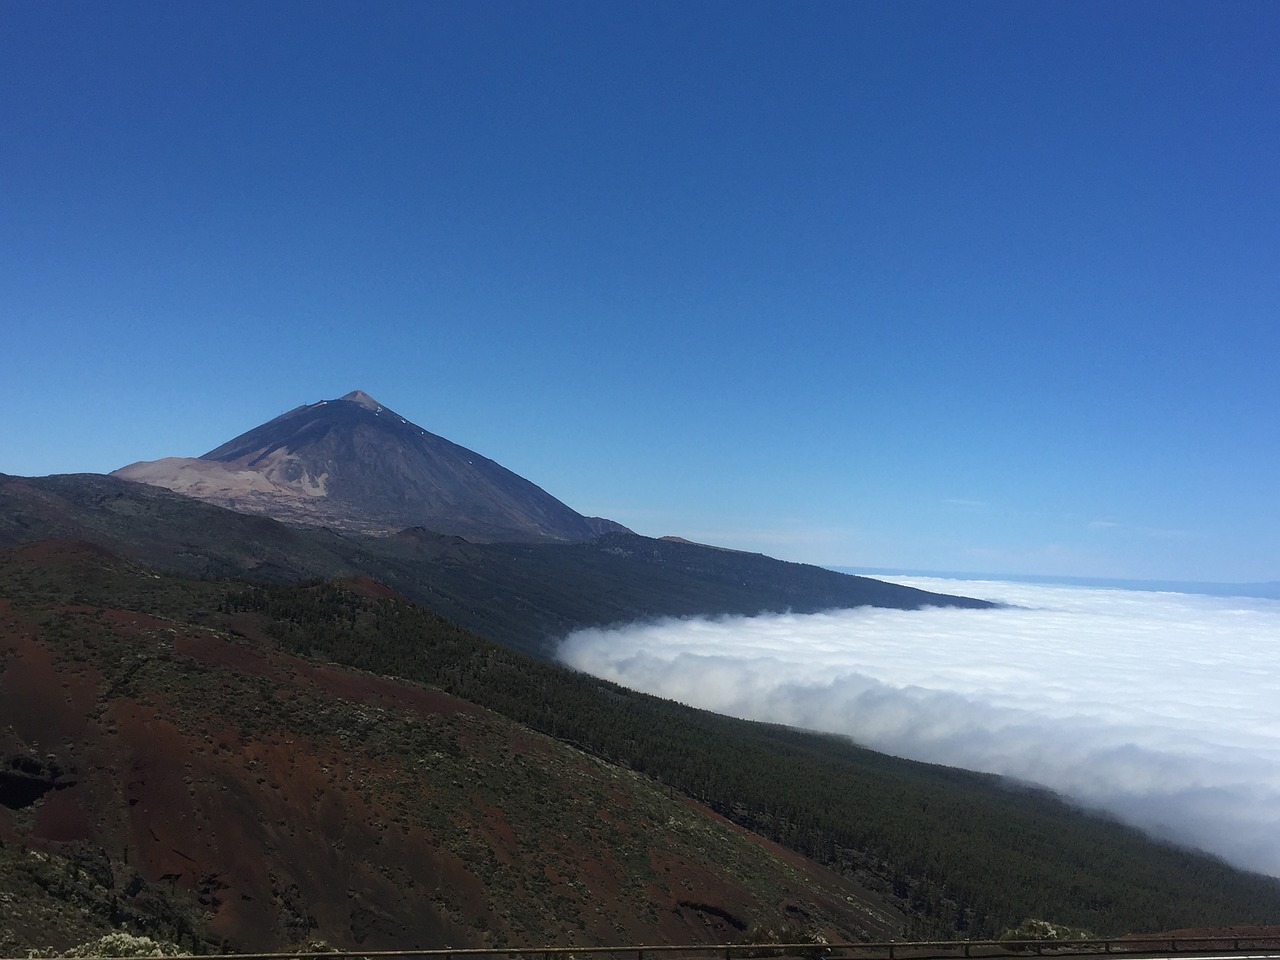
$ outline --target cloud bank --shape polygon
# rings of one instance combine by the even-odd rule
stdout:
[[[998,610],[839,610],[821,614],[679,620],[573,633],[560,646],[559,659],[575,668],[637,689],[730,715],[841,733],[882,752],[1034,781],[1166,839],[1210,851],[1239,866],[1280,875],[1280,601],[998,582],[896,577],[887,579],[939,592],[964,593],[1017,606]]]

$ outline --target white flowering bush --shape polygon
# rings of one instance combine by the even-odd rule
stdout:
[[[1089,931],[1043,920],[1028,918],[1017,927],[1006,931],[1000,936],[1000,940],[1089,940],[1094,938]]]
[[[61,955],[67,958],[84,958],[95,957],[118,958],[173,957],[187,955],[182,953],[176,945],[165,941],[158,941],[146,936],[139,936],[117,931],[103,936],[96,940],[80,945]]]

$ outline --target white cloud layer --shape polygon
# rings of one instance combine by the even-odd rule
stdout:
[[[730,715],[847,734],[863,744],[892,754],[1031,780],[1163,837],[1218,854],[1236,865],[1280,876],[1280,601],[981,581],[884,578],[940,592],[963,593],[1017,605],[1016,609],[895,611],[866,608],[817,614],[683,620],[577,632],[564,640],[558,656],[571,667],[638,689]]]

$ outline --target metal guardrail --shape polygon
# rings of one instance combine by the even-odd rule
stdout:
[[[1190,953],[1223,955],[1269,953],[1280,957],[1280,936],[1207,936],[1203,937],[1133,937],[1080,940],[892,941],[877,943],[829,943],[595,946],[573,947],[493,947],[416,950],[377,950],[227,954],[237,960],[388,960],[393,957],[408,960],[464,960],[468,958],[494,958],[498,960],[571,960],[588,957],[613,957],[622,960],[747,960],[754,958],[805,958],[809,960],[950,960],[954,958],[1014,958],[1031,954],[1050,957],[1115,955],[1137,958],[1169,954]],[[172,960],[159,957],[130,960]],[[82,958],[86,960],[113,960],[109,958]]]

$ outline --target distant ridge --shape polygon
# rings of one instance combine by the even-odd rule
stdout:
[[[627,528],[608,520],[584,517],[531,482],[483,456],[416,425],[359,389],[340,398],[301,406],[240,435],[197,458],[171,458],[131,464],[113,472],[116,477],[159,486],[241,512],[364,534],[385,534],[417,526],[478,541],[578,541]]]
[[[615,531],[586,541],[481,542],[413,526],[386,537],[341,534],[324,527],[285,524],[272,518],[240,513],[159,487],[96,474],[25,478],[0,475],[0,547],[48,539],[89,541],[130,559],[175,573],[204,578],[241,577],[272,581],[346,578],[363,574],[489,639],[548,658],[565,634],[585,627],[687,616],[754,615],[763,612],[809,613],[861,605],[910,610],[926,606],[992,607],[987,601],[954,597],[746,553]]]

